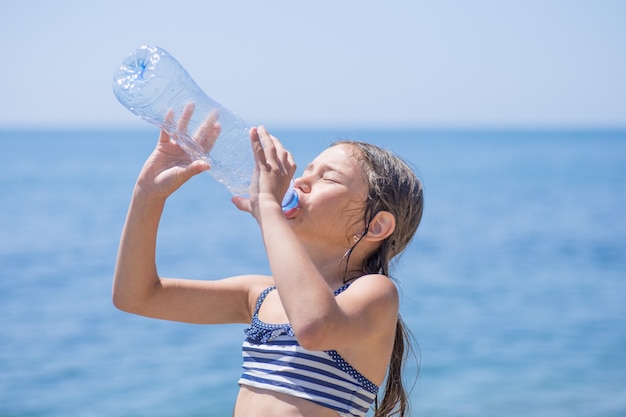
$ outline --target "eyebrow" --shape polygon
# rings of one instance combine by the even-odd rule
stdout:
[[[319,166],[322,170],[327,170],[335,172],[343,176],[347,176],[346,175],[343,170],[336,166],[332,164],[325,163]],[[314,163],[310,163],[305,167],[304,172],[305,172],[313,170],[317,167]]]

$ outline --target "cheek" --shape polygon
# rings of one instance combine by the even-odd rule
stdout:
[[[335,220],[332,222],[337,231],[343,231],[343,232],[348,240],[352,241],[354,235],[360,235],[364,231],[364,227],[362,205],[352,202],[352,203],[345,205],[339,210],[339,214],[335,215]]]

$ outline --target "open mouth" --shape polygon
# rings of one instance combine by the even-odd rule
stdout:
[[[294,218],[299,208],[298,207],[294,207],[284,212],[284,214],[285,218],[289,219]]]

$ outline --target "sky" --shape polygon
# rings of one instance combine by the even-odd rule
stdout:
[[[122,1],[25,1],[2,2],[0,6],[0,77],[0,128],[141,128],[144,123],[118,103],[111,90],[113,74],[125,56],[142,44],[160,45],[178,59],[208,95],[241,115],[249,124],[287,127],[518,128],[626,128],[626,0],[416,0],[394,1],[317,0],[312,2],[232,0]]]

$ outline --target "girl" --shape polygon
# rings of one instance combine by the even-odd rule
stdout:
[[[157,146],[145,164],[137,180],[121,239],[113,286],[113,302],[119,309],[148,317],[192,323],[250,323],[243,346],[243,373],[239,381],[240,388],[233,415],[238,417],[267,416],[303,417],[364,416],[372,404],[376,402],[376,416],[406,415],[408,404],[401,378],[405,332],[398,313],[399,298],[396,286],[388,277],[389,262],[409,244],[421,220],[423,199],[422,185],[407,165],[389,153],[374,146],[358,142],[337,142],[320,154],[295,181],[295,189],[299,196],[299,206],[286,214],[281,211],[281,201],[296,168],[290,153],[263,128],[251,128],[250,137],[256,164],[248,198],[233,197],[236,207],[253,215],[260,227],[271,270],[272,276],[248,275],[209,281],[160,278],[155,263],[157,231],[166,198],[193,176],[210,168],[204,160],[191,161],[163,130]],[[198,140],[209,148],[219,135],[219,123],[210,123]],[[387,383],[379,405],[377,396],[386,375]]]

